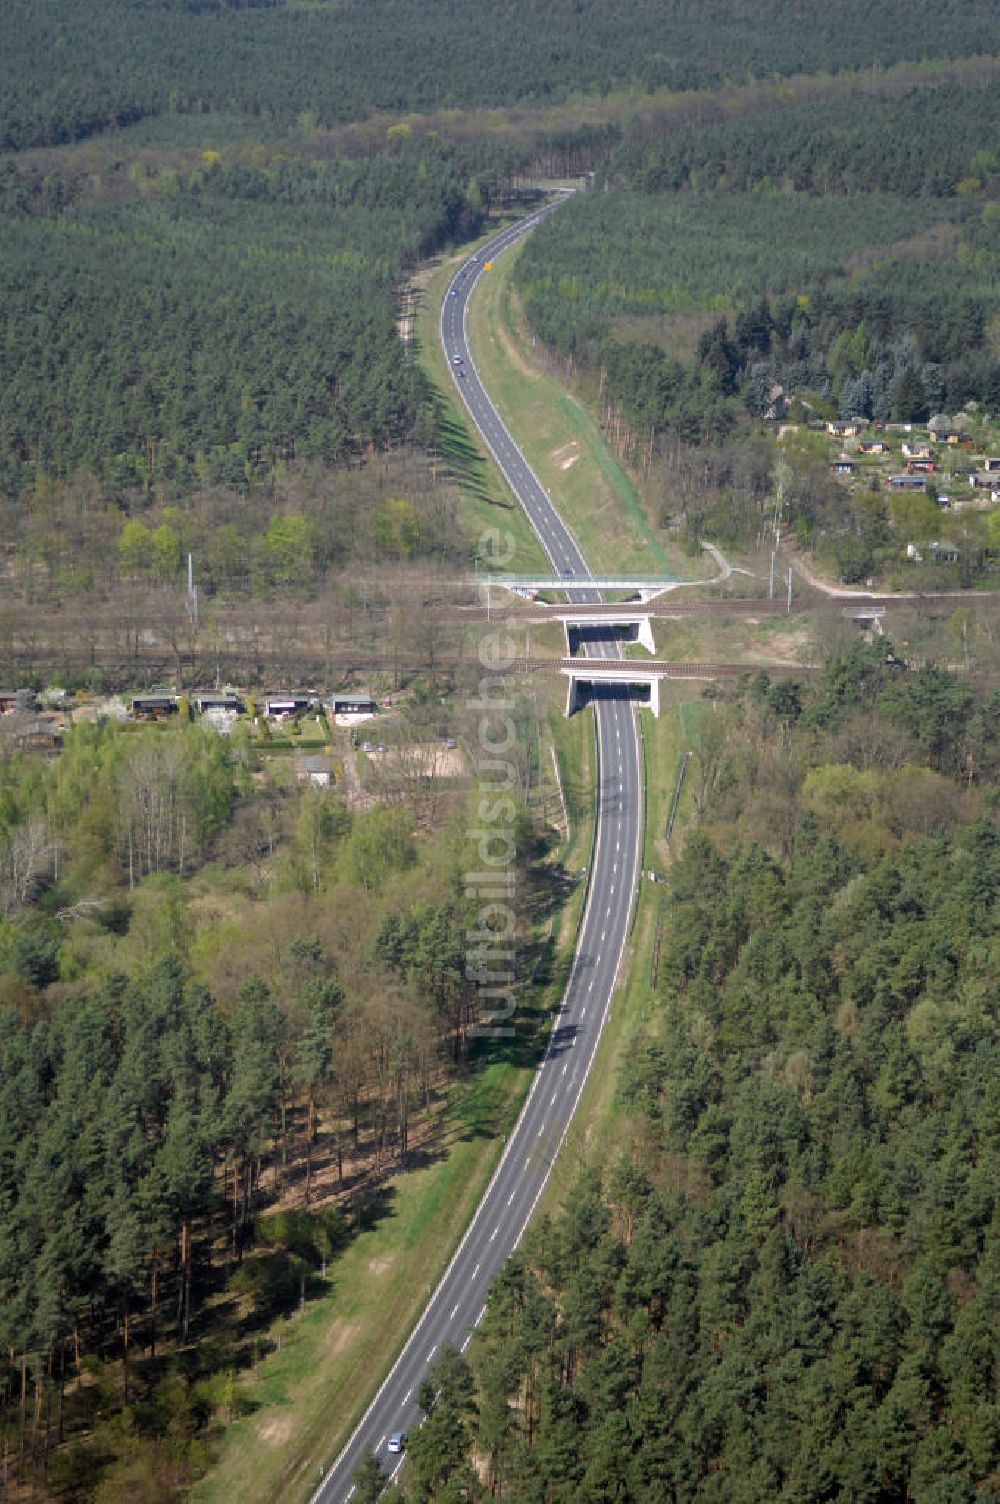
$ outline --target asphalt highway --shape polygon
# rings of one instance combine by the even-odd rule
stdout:
[[[406,1456],[388,1454],[387,1441],[393,1431],[412,1430],[420,1420],[415,1394],[444,1344],[464,1349],[484,1310],[490,1282],[519,1242],[541,1194],[586,1082],[617,981],[631,921],[642,846],[643,793],[640,749],[634,707],[608,686],[594,690],[598,756],[598,789],[596,831],[584,911],[571,970],[547,1049],[519,1118],[473,1220],[397,1360],[355,1430],[314,1495],[314,1504],[347,1504],[353,1493],[352,1475],[367,1451],[373,1449],[387,1476],[395,1476]],[[585,583],[590,571],[579,547],[505,427],[477,375],[465,336],[468,299],[484,265],[532,229],[555,205],[541,209],[496,236],[459,270],[443,302],[441,336],[458,388],[473,421],[524,508],[557,574],[566,577],[569,597],[578,602],[601,599],[597,591],[569,584],[570,577]],[[588,654],[605,659],[621,657],[618,645],[610,640],[587,643]]]

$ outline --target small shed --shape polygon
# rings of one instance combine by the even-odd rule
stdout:
[[[320,787],[327,787],[333,782],[331,766],[328,759],[320,755],[304,755],[296,761],[296,775],[299,782]]]
[[[330,701],[330,712],[337,724],[346,725],[356,724],[372,718],[377,714],[378,707],[375,701],[369,696],[358,694],[333,696]]]
[[[319,699],[303,690],[277,690],[271,695],[266,695],[263,704],[263,712],[270,720],[277,720],[285,716],[299,716],[312,705],[319,705]]]
[[[38,701],[35,692],[29,688],[23,687],[16,690],[6,690],[0,691],[0,715],[13,714],[27,714],[33,712],[37,707]]]
[[[11,747],[19,751],[45,751],[54,750],[62,740],[62,728],[56,721],[39,716],[28,715],[18,717],[9,723],[10,729],[7,733]]]
[[[220,693],[199,694],[194,701],[199,714],[228,714],[236,716],[244,714],[246,709],[245,703],[237,694],[226,692]]]
[[[765,420],[780,422],[786,417],[789,405],[787,397],[781,385],[773,385],[770,390],[768,396],[768,404],[764,413]]]
[[[933,559],[937,562],[957,562],[960,557],[960,551],[957,545],[949,541],[932,541],[930,545],[930,551]]]
[[[1000,473],[978,472],[970,477],[970,483],[973,489],[987,493],[992,501],[1000,500]]]
[[[276,692],[265,696],[264,705],[264,713],[269,718],[279,718],[296,715],[308,710],[313,705],[317,703],[316,696],[304,693]]]
[[[959,444],[965,436],[961,430],[949,425],[930,429],[931,439],[935,442],[955,446]]]
[[[132,696],[131,709],[132,718],[138,720],[161,720],[178,712],[178,697],[168,694],[146,694]]]

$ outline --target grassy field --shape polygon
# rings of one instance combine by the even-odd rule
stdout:
[[[677,661],[739,664],[744,662],[755,667],[780,666],[796,664],[807,665],[814,661],[817,628],[822,630],[823,621],[801,614],[751,617],[743,613],[683,617],[678,619],[656,619],[652,622],[657,657]],[[644,656],[641,649],[636,658]]]
[[[649,522],[628,476],[616,460],[586,409],[544,365],[519,319],[510,278],[518,251],[516,247],[498,259],[492,272],[484,275],[470,307],[468,324],[470,344],[480,375],[541,482],[551,493],[592,568],[700,579],[716,571],[710,560],[688,558]]]
[[[579,715],[567,720],[563,713],[565,682],[560,675],[559,680],[551,679],[546,684],[550,707],[549,727],[560,775],[570,828],[564,861],[568,870],[578,871],[588,862],[593,829],[594,777],[594,725],[592,715]]]
[[[661,875],[669,868],[672,851],[683,836],[684,826],[691,813],[690,783],[683,783],[675,821],[674,834],[669,849],[665,839],[665,829],[683,753],[691,750],[693,733],[700,719],[714,713],[714,703],[702,699],[702,685],[681,681],[664,681],[661,685],[661,714],[658,720],[643,716],[644,740],[647,764],[644,865]]]

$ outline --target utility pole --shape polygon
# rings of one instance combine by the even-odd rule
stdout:
[[[784,495],[789,475],[789,464],[784,454],[779,454],[775,469],[775,498],[774,523],[775,545],[776,549],[780,547],[780,529],[783,510]]]
[[[773,602],[775,590],[776,551],[772,550],[770,561],[769,591],[768,600]]]
[[[789,565],[787,580],[787,614],[790,614],[792,599],[792,569]]]
[[[198,612],[197,589],[194,583],[193,568],[193,555],[190,551],[188,555],[187,586],[187,608],[190,621],[196,629],[198,625]]]

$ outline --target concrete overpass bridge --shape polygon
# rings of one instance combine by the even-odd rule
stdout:
[[[566,572],[559,575],[479,575],[476,583],[490,590],[496,587],[530,599],[540,592],[567,592],[581,589],[623,593],[641,602],[645,602],[683,585],[704,585],[707,581],[680,581],[671,576],[579,575]]]
[[[488,603],[493,585],[501,585],[503,589],[528,601],[537,609],[536,597],[539,592],[554,592],[568,595],[584,586],[588,592],[597,591],[624,594],[633,602],[646,603],[684,583],[670,577],[610,575],[575,576],[565,572],[558,575],[480,577],[480,585],[485,584]],[[544,607],[549,618],[561,620],[565,631],[567,654],[572,654],[575,646],[599,634],[606,636],[609,628],[620,631],[622,636],[636,640],[652,654],[656,651],[649,610],[637,610],[627,602],[590,601],[586,604],[570,600],[564,603]]]
[[[550,618],[562,622],[566,638],[567,653],[572,655],[575,647],[588,640],[606,640],[610,630],[629,640],[635,640],[654,656],[656,649],[649,613],[624,610],[612,611],[587,611],[578,607],[571,611],[562,612],[557,608],[552,611]]]
[[[511,667],[518,672],[548,671],[562,673],[568,679],[566,710],[567,718],[588,702],[587,687],[610,687],[639,692],[636,696],[658,716],[660,709],[660,685],[663,680],[695,680],[710,681],[722,678],[737,678],[763,671],[772,677],[806,677],[818,671],[813,667],[799,665],[724,664],[703,662],[679,662],[663,660],[599,659],[582,657],[517,659]]]

